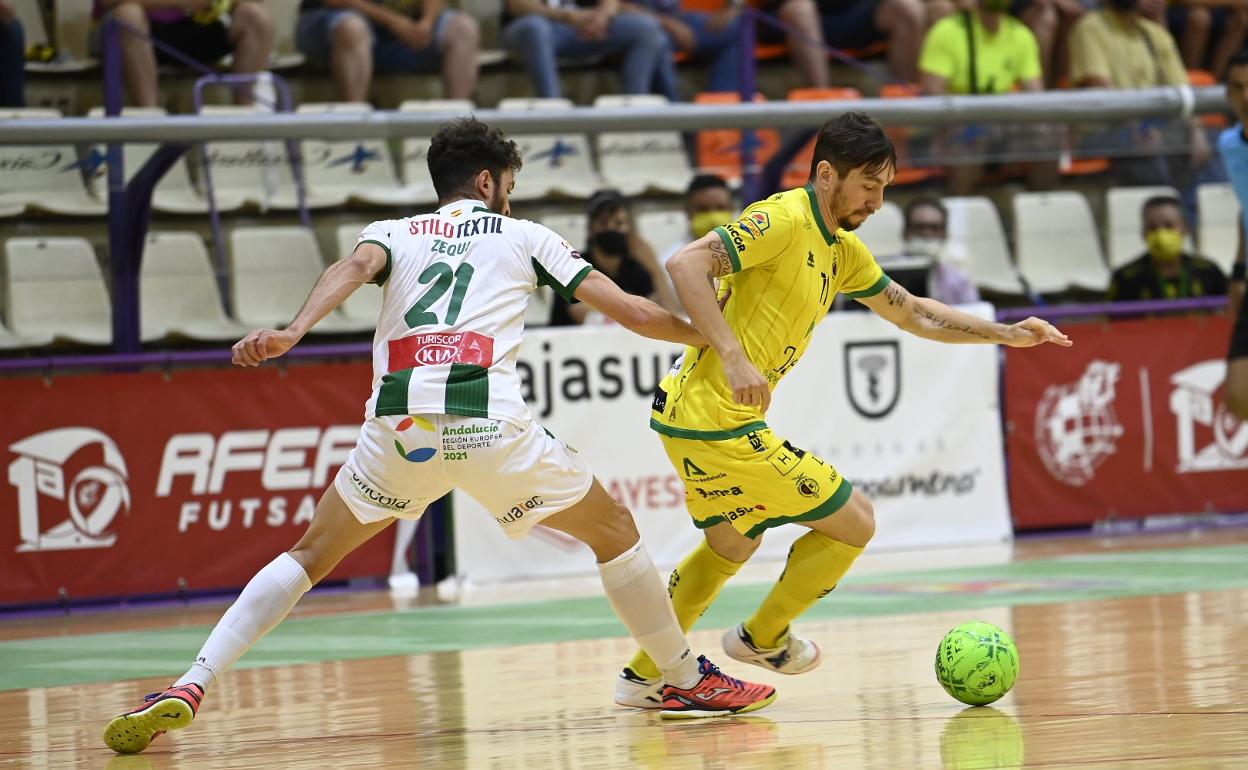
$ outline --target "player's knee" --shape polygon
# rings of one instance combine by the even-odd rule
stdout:
[[[864,494],[855,490],[846,506],[837,516],[843,516],[841,524],[845,530],[845,541],[852,545],[860,547],[866,546],[873,537],[876,529],[873,504]]]
[[[604,563],[618,556],[638,542],[640,537],[630,510],[623,505],[612,500],[609,505],[600,506],[593,512],[592,519],[577,527],[577,532],[571,533],[592,549],[599,563]]]

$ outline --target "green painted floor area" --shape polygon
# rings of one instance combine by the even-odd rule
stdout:
[[[1079,601],[1248,587],[1248,545],[1115,553],[1030,561],[988,567],[929,570],[846,579],[831,598],[816,604],[805,616],[814,619],[871,616]],[[400,612],[357,613],[286,621],[248,653],[238,666],[248,668],[620,636],[627,635],[601,596],[488,607],[429,607]],[[183,673],[209,631],[208,625],[164,630],[50,637],[0,643],[0,690],[112,681]],[[750,615],[769,588],[768,584],[728,586],[700,623],[703,628],[727,627]]]

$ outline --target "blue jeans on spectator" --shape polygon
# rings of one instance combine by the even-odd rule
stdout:
[[[657,20],[648,15],[633,13],[619,13],[611,19],[605,40],[588,40],[580,37],[576,27],[535,14],[527,15],[514,20],[502,31],[502,44],[514,55],[523,59],[538,96],[542,98],[557,98],[561,96],[557,59],[561,57],[581,57],[623,55],[621,67],[622,94],[649,94],[661,64],[671,62],[672,51],[668,40]]]
[[[8,22],[0,22],[0,106],[9,107],[24,107],[25,52],[24,33],[21,23],[15,19]]]
[[[322,69],[329,68],[331,63],[333,30],[337,23],[352,14],[363,17],[373,31],[372,53],[375,71],[380,74],[437,72],[441,65],[442,52],[447,25],[457,12],[448,10],[442,12],[434,23],[433,39],[430,45],[422,49],[414,49],[395,37],[389,30],[370,21],[356,10],[322,8],[300,13],[296,27],[296,44],[299,51],[305,55],[311,64]]]
[[[695,58],[710,58],[710,77],[707,90],[714,92],[734,92],[739,89],[740,57],[740,29],[743,17],[739,14],[723,29],[713,32],[708,29],[712,13],[697,11],[680,11],[675,15],[693,30],[695,37],[695,48],[692,54]],[[674,101],[680,100],[678,82],[674,63],[669,56],[659,67],[655,90]]]

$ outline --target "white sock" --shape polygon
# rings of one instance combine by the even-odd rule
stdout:
[[[609,562],[598,564],[607,597],[615,612],[632,636],[663,672],[665,683],[682,688],[692,687],[701,679],[696,658],[691,652],[684,634],[680,629],[663,582],[640,539],[637,544]]]
[[[236,662],[250,647],[282,621],[298,601],[311,587],[311,581],[301,565],[287,553],[282,553],[254,576],[212,631],[191,668],[174,686],[195,683],[206,689],[213,684],[215,678]]]

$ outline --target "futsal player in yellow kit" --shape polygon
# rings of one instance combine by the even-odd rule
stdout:
[[[723,636],[725,652],[735,659],[789,675],[809,671],[820,663],[819,645],[790,631],[790,623],[837,585],[874,534],[872,503],[830,464],[777,436],[764,422],[773,387],[801,360],[816,324],[826,316],[837,292],[845,293],[904,330],[934,340],[953,343],[998,343],[1024,347],[1050,342],[1069,347],[1069,338],[1037,317],[1008,326],[966,314],[930,299],[915,297],[886,276],[853,230],[882,205],[884,189],[895,175],[896,151],[880,126],[864,113],[849,112],[829,120],[819,131],[808,186],[776,194],[747,208],[738,221],[721,226],[674,254],[667,267],[686,310],[711,347],[689,349],[656,391],[650,423],[685,485],[688,511],[706,539],[672,572],[668,588],[682,629],[689,629],[757,548],[766,530],[792,523],[810,529],[793,543],[783,574],[753,615]],[[617,678],[615,700],[623,706],[661,708],[661,673],[640,651]]]

